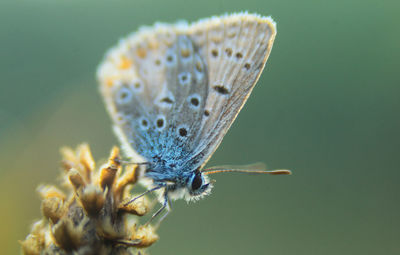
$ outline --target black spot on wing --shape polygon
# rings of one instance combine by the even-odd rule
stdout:
[[[215,85],[213,88],[216,92],[223,95],[228,95],[229,93],[229,91],[225,86],[221,85]]]

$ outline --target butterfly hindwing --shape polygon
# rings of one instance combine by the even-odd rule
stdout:
[[[183,33],[179,33],[175,26],[158,25],[154,28],[147,28],[122,41],[118,46],[110,51],[98,72],[102,93],[118,134],[125,147],[130,147],[148,161],[156,157],[169,162],[175,161],[177,165],[189,156],[194,147],[195,130],[199,130],[202,122],[204,106],[208,88],[206,66],[189,37]]]

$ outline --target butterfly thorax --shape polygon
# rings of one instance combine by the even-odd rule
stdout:
[[[151,179],[153,181],[153,185],[158,186],[165,186],[165,190],[172,199],[184,198],[187,200],[191,200],[196,199],[200,197],[209,193],[211,189],[211,186],[207,179],[201,172],[199,168],[191,170],[192,169],[181,169],[176,166],[168,164],[162,161],[158,161],[149,164],[145,171],[144,176]]]
[[[172,183],[177,185],[182,186],[186,185],[187,182],[190,177],[193,173],[193,171],[189,170],[189,171],[177,168],[176,166],[172,166],[162,163],[158,162],[156,163],[150,163],[146,169],[145,172],[145,176],[151,179],[156,183],[162,182],[165,183]]]

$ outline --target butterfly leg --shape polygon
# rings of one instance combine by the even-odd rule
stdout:
[[[164,203],[166,203],[166,212],[161,217],[157,223],[156,227],[157,226],[158,227],[161,223],[172,210],[170,202],[168,196],[165,196],[165,200]]]
[[[167,189],[164,193],[164,200],[162,206],[155,212],[147,223],[148,224],[155,218],[165,209],[167,209],[166,210],[165,214],[161,216],[161,217],[158,221],[156,225],[156,229],[165,218],[169,213],[171,211],[171,207],[170,202],[168,196],[168,194]]]
[[[124,204],[124,206],[126,206],[130,204],[131,203],[132,203],[139,198],[144,196],[147,195],[147,194],[162,188],[166,186],[165,184],[161,184],[153,188],[146,191],[138,196],[137,196]]]

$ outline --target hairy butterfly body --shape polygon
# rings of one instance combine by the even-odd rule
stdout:
[[[118,45],[108,52],[97,73],[101,91],[109,113],[113,119],[114,129],[126,152],[135,162],[147,162],[144,177],[152,181],[152,190],[163,189],[163,208],[168,206],[168,198],[179,198],[194,199],[210,192],[211,186],[205,174],[226,171],[246,171],[244,170],[214,169],[214,171],[202,171],[205,164],[216,149],[250,94],[262,71],[271,50],[276,33],[275,24],[271,18],[244,13],[204,19],[190,25],[183,22],[171,25],[165,24],[157,24],[152,27],[146,27],[120,41]],[[266,173],[290,173],[282,171]]]

